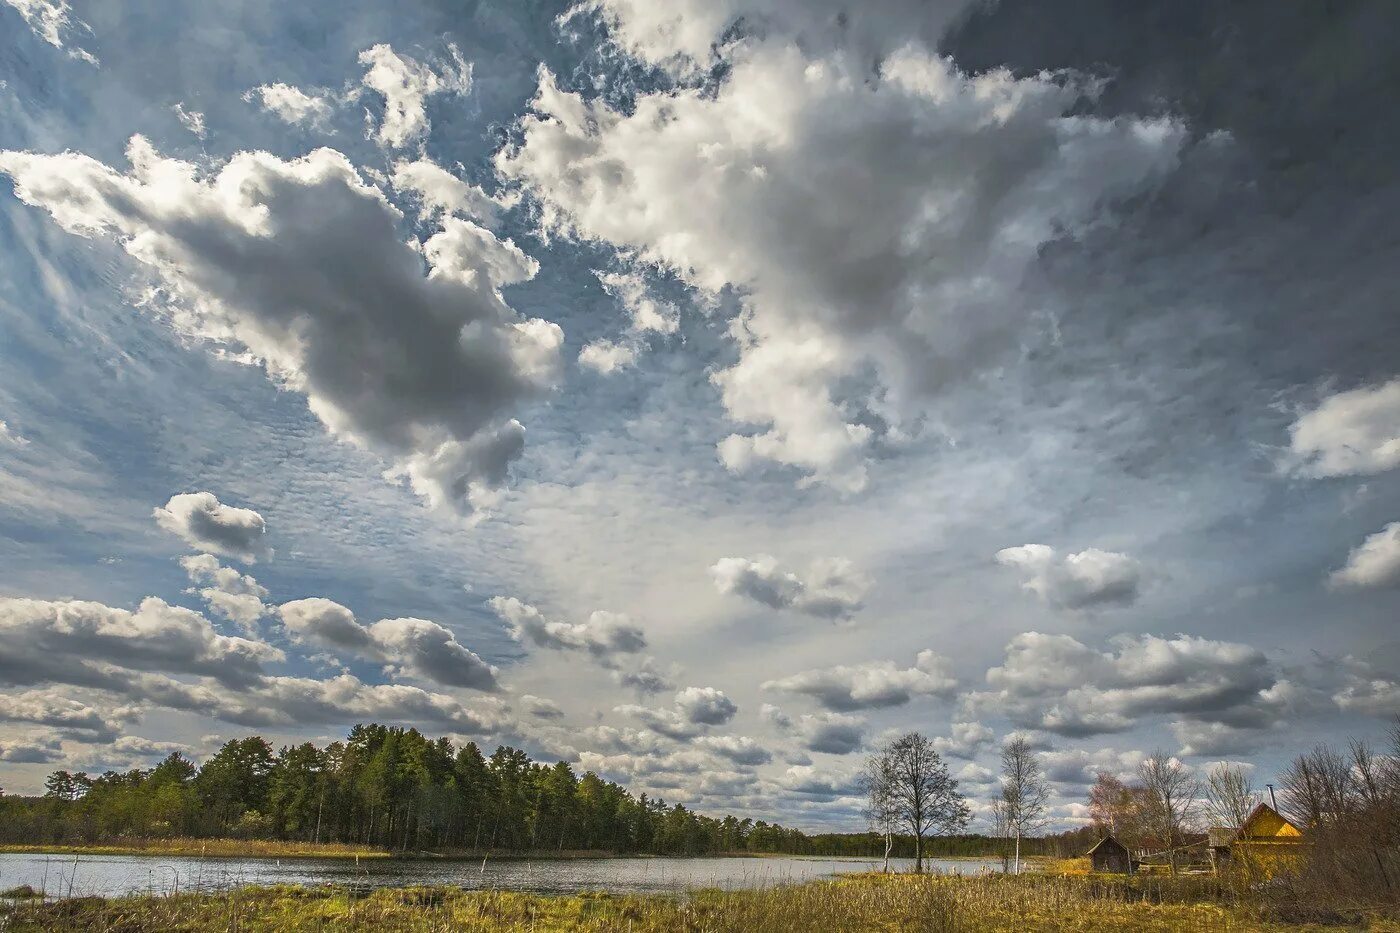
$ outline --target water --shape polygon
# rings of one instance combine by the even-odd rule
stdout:
[[[356,864],[353,859],[175,858],[156,856],[79,856],[27,854],[0,854],[0,891],[26,884],[55,896],[117,896],[136,893],[199,890],[217,890],[242,885],[306,885],[327,884],[384,887],[431,885],[553,893],[605,890],[616,893],[678,892],[700,888],[745,889],[808,881],[850,872],[878,870],[882,862],[871,859],[800,858],[633,858],[520,861],[488,860],[483,871],[481,862],[368,859]],[[1000,868],[999,860],[926,860],[933,870],[968,873]],[[891,859],[891,867],[905,872],[912,868],[912,859]]]

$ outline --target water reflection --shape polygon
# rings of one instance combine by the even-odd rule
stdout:
[[[741,889],[802,882],[849,872],[880,870],[880,861],[860,859],[776,858],[631,858],[542,861],[489,860],[482,862],[378,859],[356,861],[352,859],[262,859],[173,858],[138,856],[72,856],[0,853],[0,891],[26,885],[54,896],[115,896],[134,893],[224,889],[235,886],[281,884],[304,885],[327,884],[384,887],[435,885],[558,893],[599,890],[621,893],[674,892],[711,887]],[[968,873],[999,868],[996,860],[932,861],[934,870]],[[892,867],[905,872],[912,868],[912,860],[893,859]]]

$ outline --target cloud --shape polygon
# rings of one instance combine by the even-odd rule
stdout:
[[[36,724],[57,730],[63,737],[86,743],[107,743],[116,740],[123,730],[123,724],[134,716],[134,710],[128,707],[101,712],[92,706],[54,691],[31,690],[11,695],[0,695],[0,721]]]
[[[629,367],[635,362],[638,350],[635,346],[600,339],[589,343],[582,348],[578,357],[579,364],[601,374],[607,375]]]
[[[4,421],[0,419],[0,446],[24,447],[29,445],[29,440],[15,431]]]
[[[1004,663],[986,672],[991,691],[964,694],[964,710],[1004,716],[1018,726],[1075,738],[1129,730],[1148,717],[1170,714],[1196,723],[1223,723],[1243,728],[1272,728],[1292,706],[1293,690],[1261,651],[1246,645],[1183,635],[1167,638],[1150,635],[1122,635],[1110,640],[1113,650],[1100,653],[1069,636],[1027,632],[1008,642]]]
[[[783,678],[764,682],[761,689],[808,695],[829,710],[845,712],[904,705],[917,696],[950,697],[957,686],[957,680],[952,676],[947,660],[926,649],[919,653],[914,668],[900,669],[891,661],[880,661],[857,665],[841,665],[824,669],[806,671]]]
[[[447,215],[458,215],[478,220],[489,226],[494,226],[503,204],[479,187],[463,181],[429,159],[421,157],[413,161],[401,160],[394,165],[392,180],[396,190],[413,193],[420,199],[424,216],[429,219]]]
[[[246,686],[262,677],[264,663],[284,660],[283,652],[260,641],[220,635],[201,614],[148,597],[133,612],[92,602],[0,598],[0,684],[26,686],[51,682],[104,687],[112,678],[104,670],[110,665],[134,670],[206,676],[231,687]]]
[[[368,628],[377,648],[399,673],[453,687],[490,691],[500,689],[496,679],[497,669],[483,661],[479,656],[459,643],[450,631],[436,622],[413,618],[379,620]]]
[[[1333,587],[1372,588],[1397,586],[1400,582],[1400,522],[1394,522],[1387,525],[1380,531],[1369,536],[1358,546],[1350,552],[1345,566],[1330,575],[1329,582]]]
[[[779,707],[773,704],[763,703],[760,708],[760,716],[780,730],[785,732],[792,729],[793,723],[790,716]]]
[[[1400,378],[1381,385],[1340,392],[1326,398],[1314,409],[1299,416],[1290,427],[1290,445],[1286,466],[1300,475],[1318,478],[1377,474],[1400,467]]]
[[[1183,757],[1216,756],[1245,754],[1257,750],[1266,736],[1265,732],[1258,728],[1235,726],[1221,722],[1180,721],[1172,723],[1172,731],[1181,746],[1177,754]]]
[[[1127,780],[1134,779],[1139,765],[1146,756],[1140,751],[1134,750],[1120,752],[1106,747],[1090,751],[1079,749],[1058,751],[1050,750],[1039,752],[1038,759],[1047,778],[1056,782],[1084,786],[1094,783],[1099,773],[1106,773]]]
[[[360,53],[359,62],[368,68],[362,80],[363,86],[383,96],[384,112],[376,137],[379,142],[387,147],[402,148],[414,142],[427,133],[430,127],[425,104],[427,97],[442,93],[464,95],[470,91],[472,84],[472,65],[463,59],[457,47],[449,43],[450,62],[432,62],[427,64],[399,55],[387,44],[378,44]]]
[[[538,719],[551,720],[561,719],[564,715],[564,711],[555,703],[548,699],[526,694],[519,697],[528,714]]]
[[[282,623],[294,640],[315,644],[326,648],[349,650],[357,653],[376,652],[374,641],[368,629],[358,623],[351,610],[329,599],[318,597],[284,602],[277,611]]]
[[[722,691],[711,687],[689,687],[677,692],[675,699],[676,708],[689,722],[708,725],[722,725],[731,720],[739,709]]]
[[[403,684],[368,685],[352,675],[343,674],[324,680],[302,677],[269,677],[254,690],[242,693],[209,695],[197,692],[186,698],[175,696],[173,700],[185,699],[185,708],[242,725],[254,727],[349,723],[367,721],[421,725],[429,723],[469,734],[480,734],[500,726],[493,716],[466,707],[451,697]]]
[[[75,31],[91,32],[87,24],[72,17],[72,10],[67,0],[2,0],[17,11],[36,35],[55,48],[66,49],[70,56],[96,66],[99,60],[81,48],[65,46],[65,36]]]
[[[246,631],[253,632],[259,619],[268,611],[263,601],[270,593],[251,576],[241,574],[235,569],[221,565],[215,557],[209,554],[182,556],[180,563],[192,582],[209,584],[198,591],[212,612],[240,626]]]
[[[722,594],[743,596],[775,609],[791,609],[821,618],[848,619],[862,607],[864,597],[870,586],[868,579],[856,570],[850,561],[840,558],[831,558],[814,561],[805,577],[781,569],[774,557],[760,555],[754,559],[733,557],[720,558],[709,570],[716,587]]]
[[[659,669],[654,658],[646,657],[632,669],[623,668],[615,669],[612,674],[614,681],[620,686],[635,690],[642,695],[650,695],[665,692],[674,689],[673,676],[663,672]]]
[[[1169,119],[1099,118],[1073,113],[1095,86],[1070,76],[960,73],[949,60],[910,44],[889,52],[878,64],[840,49],[816,52],[778,39],[735,45],[719,82],[639,94],[625,112],[561,88],[552,73],[542,70],[531,113],[520,121],[520,142],[497,156],[497,167],[538,203],[546,230],[610,245],[635,260],[673,273],[704,296],[732,290],[743,305],[728,329],[738,360],[712,375],[730,418],[753,427],[720,441],[717,455],[735,473],[772,461],[842,490],[861,490],[873,446],[884,436],[914,430],[941,388],[985,369],[1019,346],[1032,313],[1043,308],[1044,296],[1021,296],[1022,280],[1048,243],[1108,222],[1112,205],[1147,193],[1175,167],[1186,129]],[[642,15],[632,3],[623,22]]]
[[[234,558],[249,563],[272,555],[266,544],[266,523],[262,515],[253,510],[224,505],[212,492],[176,494],[162,507],[154,510],[153,516],[161,528],[180,537],[195,549]]]
[[[633,365],[644,348],[644,337],[649,334],[670,335],[679,329],[679,311],[673,304],[654,298],[644,277],[636,271],[604,272],[594,270],[605,291],[621,303],[629,318],[625,337],[619,340],[601,339],[594,340],[583,347],[578,358],[580,365],[605,375],[620,371]]]
[[[104,709],[97,701],[74,703],[51,691],[35,690],[0,697],[0,718],[41,723],[81,741],[97,740],[150,706],[195,714],[252,727],[326,725],[370,721],[436,725],[475,735],[500,724],[489,704],[470,710],[451,697],[403,684],[366,684],[348,673],[327,679],[270,675],[263,665],[284,660],[283,652],[262,642],[218,634],[208,620],[194,612],[147,597],[134,612],[90,602],[0,599],[0,687],[62,686],[103,696],[106,712],[95,718],[86,707]],[[429,674],[451,671],[453,680],[473,686],[482,682],[462,674],[461,658],[444,642],[431,638],[393,638],[382,632],[393,655],[386,660],[404,667],[421,668]],[[444,657],[429,659],[420,656],[427,650]]]
[[[688,687],[675,694],[673,707],[669,709],[658,709],[636,705],[618,706],[615,711],[633,717],[658,734],[677,740],[691,739],[705,732],[708,727],[728,723],[739,709],[723,692],[711,687]]]
[[[678,0],[663,5],[645,0],[587,0],[576,4],[567,16],[596,15],[609,27],[614,41],[633,56],[652,64],[688,72],[704,66],[726,50],[770,37],[772,41],[792,41],[824,51],[836,44],[856,48],[874,58],[917,40],[933,46],[942,38],[944,30],[967,5],[966,0],[867,0],[857,5],[845,0]]]
[[[536,608],[513,597],[494,597],[488,603],[499,617],[508,624],[511,637],[521,643],[547,649],[567,651],[586,651],[601,661],[612,663],[617,654],[633,654],[644,650],[647,644],[644,634],[626,615],[599,610],[592,613],[584,623],[571,623],[549,620]]]
[[[363,657],[384,664],[397,675],[432,681],[440,685],[492,692],[498,690],[497,669],[483,661],[478,655],[458,642],[454,634],[437,622],[413,618],[384,619],[366,627],[360,624],[346,607],[325,598],[311,598],[285,603],[278,608],[278,614],[293,639],[314,643],[332,649],[352,651]]]
[[[990,727],[978,722],[952,722],[950,726],[951,737],[938,736],[933,739],[934,747],[941,755],[968,760],[975,758],[979,752],[991,744],[995,738],[995,733]]]
[[[856,717],[834,713],[803,715],[796,725],[796,731],[805,748],[811,751],[837,755],[849,754],[860,749],[864,743],[864,721]]]
[[[772,753],[753,739],[745,736],[704,736],[694,740],[696,746],[720,755],[739,765],[754,766],[766,764],[772,761]]]
[[[1341,680],[1331,697],[1332,702],[1341,710],[1375,717],[1394,718],[1400,715],[1400,678],[1376,670],[1370,663],[1349,656],[1343,659]]]
[[[629,318],[629,330],[638,333],[673,334],[679,329],[679,311],[674,304],[654,298],[644,277],[635,271],[619,272],[595,272],[605,291],[621,303]]]
[[[245,92],[242,99],[248,102],[258,101],[263,110],[291,125],[304,125],[323,131],[328,129],[333,107],[333,99],[325,93],[309,94],[294,86],[279,82],[262,85]]]
[[[1052,606],[1073,609],[1132,604],[1138,597],[1142,581],[1142,572],[1139,563],[1128,555],[1091,548],[1061,557],[1053,548],[1042,544],[1029,544],[997,551],[996,560],[1002,565],[1019,569],[1026,578],[1022,586]]]
[[[430,503],[469,514],[496,501],[510,464],[523,450],[524,430],[508,411],[554,385],[562,334],[556,324],[520,318],[505,303],[498,289],[533,277],[537,264],[514,246],[469,221],[450,217],[423,243],[406,244],[399,236],[400,214],[339,152],[324,148],[288,162],[264,152],[241,152],[213,172],[158,155],[146,140],[134,136],[127,151],[133,167],[126,175],[82,154],[0,153],[0,171],[12,176],[19,199],[49,211],[62,228],[82,236],[110,235],[156,276],[173,325],[183,333],[235,349],[242,359],[258,362],[278,384],[305,393],[311,410],[335,436],[391,457],[390,477],[403,478]]]
[[[58,760],[62,755],[61,743],[55,739],[44,739],[23,739],[16,741],[0,741],[0,761],[18,764],[26,763],[31,764],[46,763]]]
[[[845,796],[855,796],[860,792],[856,773],[847,771],[833,771],[821,769],[811,765],[796,765],[788,768],[778,782],[779,786],[788,791],[801,795],[829,799]]]
[[[172,109],[181,125],[203,142],[207,137],[207,129],[204,112],[187,110],[182,102],[174,105]]]

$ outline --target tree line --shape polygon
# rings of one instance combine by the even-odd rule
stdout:
[[[91,843],[127,838],[232,838],[362,844],[396,850],[606,850],[611,852],[692,855],[734,851],[804,853],[811,843],[800,831],[760,820],[707,816],[644,794],[637,796],[589,771],[580,776],[567,763],[543,764],[516,748],[501,746],[488,757],[472,742],[458,747],[446,738],[431,740],[415,729],[357,724],[345,739],[322,748],[308,742],[275,750],[258,735],[229,741],[200,766],[176,752],[152,768],[90,775],[59,770],[49,775],[43,797],[0,796],[0,842]]]
[[[626,789],[589,771],[580,776],[566,763],[538,763],[519,749],[501,745],[488,757],[472,742],[458,747],[446,739],[431,740],[416,730],[372,724],[355,726],[344,742],[273,747],[259,735],[229,741],[201,765],[175,752],[153,767],[98,775],[58,770],[48,776],[43,797],[0,796],[0,843],[92,844],[126,839],[229,838],[366,845],[400,851],[450,850],[495,851],[596,850],[620,853],[696,855],[736,852],[839,856],[939,857],[1000,855],[1002,839],[965,831],[968,811],[931,743],[921,736],[907,737],[890,761],[916,777],[932,769],[916,791],[917,833],[897,821],[863,833],[806,833],[774,823],[732,816],[713,817]],[[1082,831],[1024,840],[1024,854],[1070,854],[1083,846]]]

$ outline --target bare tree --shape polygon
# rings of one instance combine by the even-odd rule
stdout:
[[[1042,828],[1046,822],[1045,812],[1050,794],[1050,788],[1034,752],[1025,738],[1018,735],[1006,743],[1001,750],[1002,784],[1001,798],[1007,829],[1015,838],[1015,873],[1020,874],[1020,845],[1022,837]]]
[[[928,738],[916,732],[911,732],[892,742],[887,748],[890,761],[894,803],[900,822],[915,839],[916,872],[923,871],[923,841],[926,836],[935,836],[955,832],[964,828],[970,820],[970,812],[963,796],[957,789],[958,782],[950,777],[946,766]]]
[[[1319,744],[1310,752],[1297,758],[1283,773],[1280,778],[1285,814],[1301,826],[1313,828],[1335,820],[1348,812],[1353,790],[1352,763],[1334,749],[1325,744]]]
[[[1142,762],[1139,769],[1139,778],[1143,793],[1145,827],[1168,852],[1172,873],[1176,871],[1177,853],[1192,822],[1198,801],[1203,791],[1201,782],[1178,760],[1158,750]]]
[[[900,824],[900,812],[895,791],[894,758],[890,745],[886,744],[868,758],[859,782],[866,797],[865,815],[871,830],[882,835],[884,840],[884,871],[888,873],[894,835]]]
[[[1239,765],[1222,762],[1211,768],[1207,775],[1205,789],[1208,813],[1214,823],[1233,829],[1239,829],[1261,799],[1254,787],[1246,769]]]

